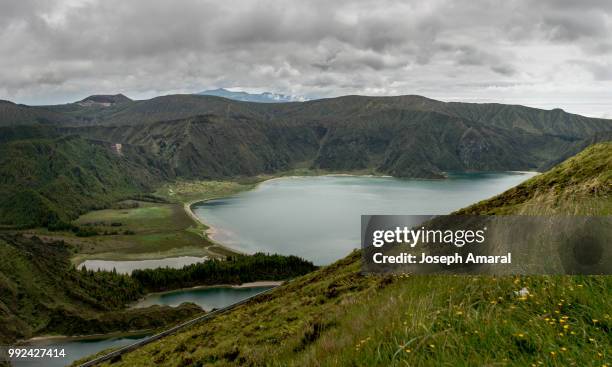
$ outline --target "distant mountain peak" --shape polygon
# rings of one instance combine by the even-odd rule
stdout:
[[[131,99],[122,94],[117,94],[113,95],[92,95],[76,103],[82,106],[100,106],[107,107],[116,104],[128,102],[132,101]]]
[[[222,88],[216,88],[218,89],[207,90],[195,94],[204,95],[216,96],[239,101],[263,103],[274,103],[297,102],[301,102],[307,100],[303,97],[293,96],[268,92],[265,92],[257,94],[248,93],[243,91],[232,91]]]

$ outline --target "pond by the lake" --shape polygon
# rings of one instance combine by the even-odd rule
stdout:
[[[328,264],[345,256],[353,249],[359,247],[360,237],[360,216],[378,214],[434,215],[445,214],[498,194],[531,177],[536,173],[474,173],[452,174],[445,180],[409,180],[384,177],[340,176],[290,177],[270,180],[262,183],[257,188],[233,196],[194,204],[192,210],[204,222],[212,228],[209,234],[216,241],[247,253],[266,252],[301,256],[319,265]]]
[[[114,268],[118,273],[129,274],[134,270],[139,269],[161,268],[165,267],[174,268],[181,268],[185,266],[205,261],[208,259],[205,257],[179,256],[181,257],[172,257],[160,259],[124,261],[100,260],[87,260],[79,264],[79,269],[85,266],[88,270],[101,270],[112,271]]]
[[[224,287],[208,287],[184,289],[167,292],[149,294],[143,299],[136,303],[135,307],[146,307],[154,305],[165,305],[175,307],[185,302],[191,302],[196,304],[205,310],[209,311],[227,306],[272,288],[272,286],[236,287],[222,286]]]

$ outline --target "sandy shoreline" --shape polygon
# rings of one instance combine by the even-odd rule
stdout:
[[[238,249],[229,246],[218,241],[214,239],[214,235],[217,229],[206,223],[199,218],[193,211],[192,206],[196,204],[218,199],[219,198],[208,198],[210,199],[199,200],[195,200],[184,204],[184,210],[191,219],[200,224],[206,227],[203,231],[202,235],[207,239],[214,245],[225,249],[231,252],[238,254],[246,254],[246,253]]]

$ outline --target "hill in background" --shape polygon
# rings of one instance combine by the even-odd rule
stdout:
[[[76,103],[84,107],[93,106],[108,107],[117,104],[125,103],[133,101],[131,99],[122,94],[118,94],[114,95],[93,95],[88,97]]]
[[[219,89],[208,90],[197,93],[199,95],[205,95],[222,97],[238,101],[266,103],[303,102],[306,99],[287,95],[268,92],[258,93],[260,94],[254,94],[241,91],[232,91],[222,88],[217,88]]]
[[[366,170],[403,177],[436,178],[449,171],[535,170],[560,157],[566,158],[568,150],[575,154],[574,147],[598,134],[612,131],[612,120],[592,119],[556,110],[547,111],[520,106],[488,104],[445,103],[418,96],[384,97],[349,96],[298,103],[278,103],[270,104],[239,102],[217,97],[188,95],[172,95],[134,102],[108,109],[89,121],[96,121],[94,126],[70,128],[71,132],[101,140],[140,145],[170,161],[173,168],[194,178],[214,178],[275,172],[300,167],[340,171]],[[232,163],[222,169],[218,163],[233,160],[245,163],[241,165]]]

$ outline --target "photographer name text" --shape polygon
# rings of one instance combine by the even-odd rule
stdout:
[[[426,253],[422,253],[419,255],[408,253],[401,253],[397,255],[385,255],[381,253],[375,253],[372,259],[374,263],[379,264],[443,264],[449,266],[455,264],[510,264],[512,261],[512,255],[509,251],[506,255],[475,255],[472,253],[468,253],[465,257],[458,253],[451,255],[431,255]]]

